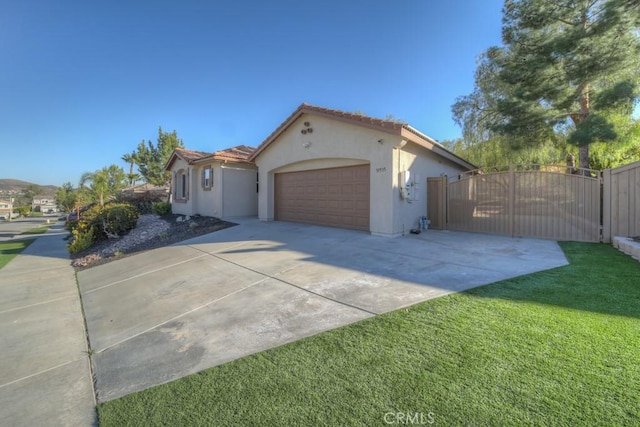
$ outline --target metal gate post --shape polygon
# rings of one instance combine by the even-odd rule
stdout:
[[[514,238],[515,230],[515,167],[512,163],[509,166],[509,172],[508,176],[509,182],[508,207],[509,211],[508,215],[509,227],[509,234]]]

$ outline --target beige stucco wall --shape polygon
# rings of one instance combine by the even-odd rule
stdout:
[[[408,234],[410,229],[418,227],[418,218],[427,215],[427,190],[426,182],[428,177],[436,177],[444,175],[453,176],[466,170],[460,166],[416,144],[409,141],[405,146],[394,151],[393,173],[395,177],[393,187],[394,212],[393,235]],[[410,188],[413,193],[411,200],[400,198],[400,174],[404,171],[409,171],[411,182],[415,184]]]
[[[206,164],[188,165],[186,161],[178,158],[174,162],[171,168],[172,174],[181,169],[189,169],[189,199],[185,202],[176,201],[175,195],[172,199],[172,208],[174,214],[191,215],[199,214],[205,216],[219,217],[242,216],[257,216],[256,166],[251,164],[229,163],[214,162]],[[210,190],[204,190],[202,186],[202,178],[203,170],[207,167],[212,167],[213,182]],[[176,185],[172,183],[172,195]]]
[[[193,214],[193,204],[192,191],[189,191],[189,198],[186,202],[178,201],[175,196],[175,186],[176,184],[174,180],[176,171],[183,169],[187,170],[191,169],[187,162],[179,158],[177,158],[173,163],[171,168],[172,178],[171,186],[172,202],[172,211],[174,214],[191,215]],[[189,176],[191,181],[193,178],[193,171],[190,171]]]
[[[222,217],[228,218],[237,217],[256,216],[258,212],[257,173],[257,169],[254,165],[240,164],[228,164],[216,169],[221,170],[222,181],[221,190],[222,204]]]
[[[303,115],[255,159],[259,170],[260,190],[258,196],[258,215],[261,220],[269,221],[274,219],[274,173],[287,172],[364,164],[370,164],[370,232],[375,235],[398,236],[418,226],[418,218],[427,215],[426,181],[428,177],[458,174],[466,169],[409,140],[401,147],[402,137],[377,130],[314,115]],[[400,171],[411,172],[414,192],[411,202],[400,197]],[[302,135],[301,130],[306,128],[303,122],[309,122],[313,132]]]
[[[264,151],[255,159],[259,170],[260,188],[258,198],[258,212],[260,220],[269,221],[274,219],[274,173],[286,172],[363,164],[370,164],[370,230],[373,234],[386,235],[393,235],[393,207],[391,187],[393,183],[393,172],[392,157],[393,145],[398,144],[401,138],[378,130],[371,129],[313,115],[303,115],[285,131]],[[309,122],[314,133],[301,134],[301,130],[306,128],[303,122]]]
[[[192,184],[192,188],[196,191],[194,215],[196,213],[205,216],[220,217],[222,201],[221,194],[221,173],[219,163],[196,165],[192,166],[193,170],[193,174],[198,176]],[[202,178],[203,170],[208,167],[212,167],[212,187],[208,190],[204,190],[202,186]]]

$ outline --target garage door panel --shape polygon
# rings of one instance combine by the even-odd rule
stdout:
[[[347,210],[351,211],[354,210],[355,206],[355,205],[353,200],[343,200],[340,204],[340,208],[343,210]]]
[[[327,188],[328,189],[327,193],[331,195],[337,195],[341,194],[340,184],[334,184],[332,185],[328,185]]]
[[[355,203],[355,209],[358,211],[362,211],[369,208],[369,201],[360,200],[356,200]]]
[[[275,174],[275,215],[278,220],[301,222],[364,230],[368,231],[370,222],[369,165]]]

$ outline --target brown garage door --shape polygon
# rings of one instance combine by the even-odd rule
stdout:
[[[370,198],[369,194],[370,182],[369,165],[354,166],[275,174],[275,216],[276,220],[308,223],[362,230],[369,231]]]

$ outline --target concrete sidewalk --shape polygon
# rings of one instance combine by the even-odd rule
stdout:
[[[2,338],[0,350],[0,418],[2,425],[19,426],[47,425],[52,426],[88,426],[97,424],[93,389],[83,315],[74,272],[65,246],[63,225],[53,226],[48,234],[37,238],[28,248],[0,270],[0,334]]]

